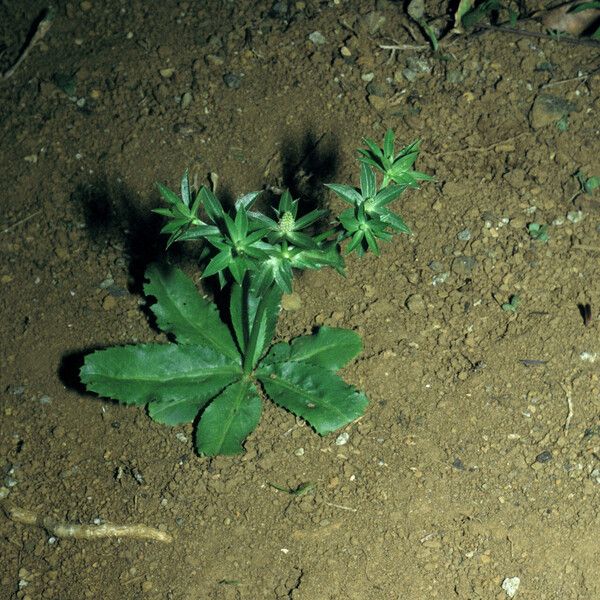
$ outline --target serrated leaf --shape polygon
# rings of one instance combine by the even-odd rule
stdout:
[[[337,375],[322,367],[301,362],[290,361],[266,366],[257,371],[257,375],[269,396],[274,402],[306,420],[320,435],[325,435],[342,427],[355,420],[363,414],[367,404],[366,396],[347,384]]]
[[[263,360],[261,364],[266,365],[270,363],[288,361],[300,361],[321,367],[334,372],[340,369],[361,352],[362,344],[360,336],[351,330],[340,328],[332,328],[324,326],[318,329],[316,333],[308,336],[300,336],[291,341],[287,352],[279,344],[274,347]]]
[[[197,451],[205,456],[228,455],[238,454],[243,451],[242,444],[247,436],[254,430],[260,420],[261,410],[261,401],[256,389],[250,380],[243,380],[232,384],[211,402],[202,414],[195,434]]]
[[[228,328],[220,319],[216,306],[206,299],[201,297],[192,281],[180,270],[171,266],[154,264],[146,270],[146,277],[149,281],[144,286],[144,294],[154,296],[158,301],[150,307],[155,316],[160,329],[174,335],[179,343],[206,345],[211,347],[234,360],[239,360],[239,354]]]
[[[211,377],[202,384],[196,387],[194,397],[189,397],[173,399],[166,399],[153,401],[148,404],[148,414],[155,421],[165,424],[172,425],[176,425],[193,422],[197,416],[199,411],[205,406],[227,386],[231,383],[232,378]]]
[[[119,346],[94,352],[86,356],[80,372],[81,381],[91,391],[126,404],[143,404],[155,401],[171,401],[175,402],[204,398],[202,387],[208,383],[211,389],[222,388],[240,376],[241,372],[240,362],[232,360],[212,348],[193,345],[163,344],[137,344],[139,345]]]

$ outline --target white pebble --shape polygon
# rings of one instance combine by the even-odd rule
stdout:
[[[336,438],[335,443],[336,445],[341,446],[345,445],[348,441],[350,436],[348,432],[343,432]]]
[[[502,584],[502,589],[505,591],[508,598],[514,598],[517,592],[520,585],[520,577],[511,577],[509,578],[505,578]]]

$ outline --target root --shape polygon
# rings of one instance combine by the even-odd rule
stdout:
[[[96,525],[83,525],[61,522],[49,517],[41,516],[31,511],[2,503],[0,505],[8,518],[17,523],[42,527],[50,534],[58,537],[65,538],[69,537],[79,539],[122,538],[129,538],[141,540],[150,540],[171,543],[173,539],[171,535],[155,528],[140,524],[132,525],[118,525],[107,523]]]

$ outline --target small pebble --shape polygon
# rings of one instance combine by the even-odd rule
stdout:
[[[349,440],[350,436],[348,432],[343,432],[336,438],[335,443],[336,445],[341,446],[347,444]]]
[[[511,577],[509,578],[505,578],[502,583],[502,589],[505,591],[508,598],[514,598],[517,592],[520,585],[520,577]]]
[[[223,80],[226,86],[231,89],[238,89],[241,85],[241,77],[233,73],[228,73],[223,76]]]
[[[405,304],[406,308],[411,312],[416,313],[423,313],[426,309],[426,305],[424,300],[422,296],[418,294],[412,294],[406,299]]]
[[[471,238],[471,233],[469,229],[464,229],[457,234],[457,239],[461,241],[469,241]]]
[[[577,211],[571,211],[567,213],[567,219],[574,224],[579,222],[583,220],[584,216],[583,212],[579,210]]]
[[[303,447],[296,449],[294,452],[295,455],[299,457],[304,455],[305,451]]]
[[[537,455],[535,460],[539,463],[545,463],[551,461],[553,457],[552,453],[549,451],[543,451],[543,452]]]
[[[160,75],[164,78],[171,78],[174,74],[175,70],[173,68],[169,67],[168,68],[164,68],[159,70]]]
[[[321,45],[325,43],[326,41],[325,37],[318,31],[313,31],[308,37],[309,40],[316,45]]]

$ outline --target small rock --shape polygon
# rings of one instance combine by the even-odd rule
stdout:
[[[567,219],[571,222],[575,224],[583,220],[584,216],[583,212],[580,210],[576,210],[578,211],[571,211],[567,213]]]
[[[450,275],[450,273],[449,272],[445,272],[434,276],[432,279],[432,285],[435,286],[441,285],[447,281]]]
[[[238,89],[241,85],[241,77],[233,73],[228,73],[223,76],[223,80],[226,86],[231,89]]]
[[[374,73],[372,72],[366,72],[362,74],[361,75],[361,80],[367,83],[373,81],[374,77]]]
[[[346,445],[350,437],[349,433],[345,432],[343,432],[336,438],[335,443],[338,446]]]
[[[406,68],[402,70],[402,76],[408,81],[412,83],[412,82],[416,81],[417,77],[417,72],[412,70],[408,68]]]
[[[362,21],[366,27],[367,31],[371,35],[375,34],[384,24],[386,20],[385,16],[379,12],[375,11],[371,11],[365,15],[362,19]]]
[[[537,455],[535,460],[539,463],[545,463],[551,461],[553,457],[551,451],[546,450]]]
[[[408,68],[416,73],[430,73],[432,69],[431,65],[428,60],[422,57],[418,56],[410,56],[406,62]]]
[[[304,455],[305,453],[305,452],[304,448],[300,447],[294,451],[294,455],[299,457]]]
[[[102,302],[102,306],[104,310],[109,311],[114,309],[117,305],[117,301],[115,297],[111,295],[106,295],[108,296],[105,296]]]
[[[381,112],[385,110],[387,106],[387,101],[380,96],[372,94],[368,96],[368,102],[373,108],[379,112]]]
[[[222,66],[224,63],[224,59],[221,57],[217,55],[213,54],[207,54],[204,60],[208,66]]]
[[[448,83],[455,84],[461,83],[465,77],[464,73],[458,69],[452,69],[447,71],[446,76],[446,80]]]
[[[168,68],[163,68],[159,70],[160,75],[164,78],[171,78],[174,74],[175,70],[170,67],[166,67]]]
[[[471,256],[460,256],[455,258],[452,264],[452,272],[459,275],[469,275],[477,263],[476,259]]]
[[[411,312],[419,314],[420,313],[424,313],[426,309],[426,305],[424,300],[422,296],[418,294],[412,294],[406,299],[405,304],[406,308]]]
[[[181,109],[185,109],[189,107],[193,99],[192,93],[188,91],[183,94],[181,101]]]
[[[570,113],[577,110],[577,106],[573,103],[566,100],[558,96],[547,94],[539,94],[536,98],[531,109],[529,117],[530,123],[533,129],[539,129],[548,125],[559,121]]]
[[[296,293],[289,294],[285,294],[282,296],[281,305],[282,309],[288,311],[295,311],[300,309],[302,305],[302,301],[300,295]]]
[[[505,578],[502,583],[502,588],[505,592],[508,598],[514,598],[517,592],[520,585],[520,577],[511,577],[509,578]]]
[[[326,43],[326,40],[324,36],[318,31],[313,31],[308,37],[309,40],[316,45],[321,45]]]
[[[457,234],[457,239],[461,241],[469,241],[471,238],[471,233],[469,229],[464,229]]]

